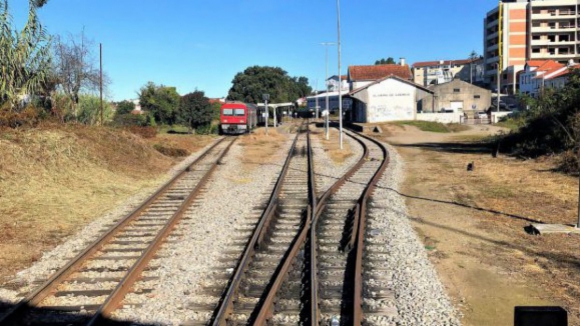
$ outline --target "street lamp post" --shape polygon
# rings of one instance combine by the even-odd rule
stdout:
[[[339,110],[339,139],[340,149],[343,150],[343,121],[342,102],[341,79],[341,49],[340,26],[340,0],[336,0],[337,10],[337,32],[338,64],[338,72],[339,86],[338,90]]]
[[[269,113],[268,106],[269,94],[263,94],[262,96],[264,101],[265,111],[265,130],[267,136],[268,134],[268,125]]]
[[[500,66],[498,62],[497,65],[497,80],[496,99],[496,109],[498,113],[500,110]]]
[[[318,99],[319,101],[318,94],[318,80],[316,80],[315,98],[315,119],[318,119],[319,117],[319,104]]]
[[[329,98],[328,91],[329,93],[328,80],[328,46],[331,45],[335,45],[335,43],[329,42],[322,42],[321,45],[325,46],[325,59],[326,75],[325,79],[326,91],[326,100],[325,104],[327,115],[326,113],[325,122],[325,137],[327,141],[329,138],[329,113],[330,115],[329,106]],[[341,87],[341,76],[338,76],[339,88]]]

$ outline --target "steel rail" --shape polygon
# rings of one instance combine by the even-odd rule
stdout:
[[[310,304],[308,313],[311,326],[318,326],[320,322],[317,273],[317,260],[316,225],[318,217],[322,213],[322,208],[330,195],[338,191],[343,184],[363,165],[368,154],[368,150],[363,142],[351,136],[363,146],[364,152],[359,161],[345,174],[330,187],[320,198],[316,198],[314,182],[314,166],[312,161],[311,148],[309,148],[309,162],[311,186],[310,192],[313,199],[309,208],[313,206],[312,212],[307,218],[307,220],[292,246],[279,272],[275,278],[268,294],[264,302],[260,308],[254,325],[265,325],[272,313],[273,303],[277,294],[281,287],[283,282],[290,270],[292,264],[296,258],[299,250],[306,240],[309,234],[310,248],[310,273],[309,277],[310,283]],[[308,143],[310,146],[310,140],[308,137]]]
[[[219,163],[225,156],[237,138],[234,139],[223,151],[215,162],[198,183],[167,223],[150,244],[141,256],[128,271],[122,280],[101,306],[94,316],[86,326],[91,326],[98,325],[106,321],[118,307],[125,296],[131,289],[135,282],[140,278],[141,274],[148,264],[154,257],[157,252],[161,247],[165,240],[171,233],[175,227],[181,220],[183,216],[192,203],[196,198],[209,179],[213,174]]]
[[[302,246],[305,242],[308,235],[313,218],[314,209],[317,205],[315,182],[314,167],[311,142],[310,137],[310,129],[307,130],[308,162],[309,203],[307,210],[307,215],[300,231],[293,242],[288,252],[280,269],[276,275],[267,295],[259,309],[254,325],[266,325],[268,320],[272,315],[275,300],[278,292],[281,287],[286,276],[289,272],[292,265]],[[316,313],[317,309],[310,307],[310,320],[312,326],[318,325],[319,319]],[[312,256],[311,261],[312,264]]]
[[[357,225],[356,230],[355,259],[354,274],[354,288],[352,302],[353,305],[352,310],[353,314],[352,325],[361,326],[363,321],[363,281],[362,277],[363,271],[363,266],[364,242],[366,227],[366,212],[367,202],[373,191],[374,191],[379,180],[382,176],[389,162],[388,153],[385,146],[378,141],[365,135],[356,132],[354,133],[376,144],[382,150],[384,159],[361,196],[356,210],[359,213],[354,217]]]
[[[238,293],[241,280],[249,265],[256,250],[260,246],[270,223],[278,205],[278,196],[282,187],[283,183],[288,171],[300,132],[301,125],[288,153],[288,155],[270,197],[268,205],[262,214],[250,240],[247,245],[243,255],[237,267],[229,285],[217,310],[212,325],[217,326],[225,326],[229,317],[233,311],[233,307],[234,301]]]
[[[99,250],[108,241],[115,236],[118,231],[131,222],[175,184],[191,167],[196,165],[200,161],[212,150],[224,141],[225,137],[218,141],[209,148],[188,166],[163,185],[153,194],[146,199],[145,202],[124,217],[114,225],[104,234],[76,256],[68,263],[57,271],[46,281],[34,291],[28,295],[0,318],[0,325],[6,325],[14,324],[28,308],[33,308],[37,305],[53,291],[64,280],[79,269],[82,265],[86,258],[92,255]]]

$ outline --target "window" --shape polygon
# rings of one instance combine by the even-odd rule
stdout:
[[[243,109],[235,109],[234,111],[234,115],[237,116],[245,116],[245,110]]]
[[[458,88],[454,88],[453,91],[455,93],[459,93],[460,91],[460,89]]]
[[[226,116],[231,116],[235,115],[233,113],[233,109],[223,109],[222,112],[223,115]]]
[[[480,95],[474,95],[474,99],[479,99],[480,97]]]

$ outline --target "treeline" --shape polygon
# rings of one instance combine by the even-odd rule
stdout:
[[[250,103],[258,103],[263,102],[263,94],[269,94],[271,103],[279,103],[294,102],[298,99],[310,95],[313,89],[309,86],[307,77],[290,77],[286,71],[279,67],[257,66],[252,66],[247,68],[242,72],[236,74],[232,82],[232,86],[229,91],[227,100],[240,101]]]
[[[569,75],[567,84],[563,88],[543,90],[537,98],[521,95],[520,100],[530,108],[507,121],[517,126],[516,130],[506,135],[499,137],[500,150],[521,157],[537,157],[545,155],[558,155],[560,162],[559,169],[565,172],[575,172],[579,171],[580,137],[580,70],[574,69]]]
[[[139,101],[142,111],[134,112],[135,104],[129,101],[117,103],[105,101],[102,108],[99,94],[101,82],[106,96],[110,81],[105,71],[101,81],[97,57],[94,52],[98,47],[82,32],[77,35],[51,35],[42,27],[36,11],[45,4],[48,0],[29,0],[28,20],[21,30],[16,29],[9,12],[8,0],[0,0],[0,126],[18,127],[24,125],[34,125],[40,121],[50,119],[63,123],[73,122],[91,125],[110,124],[121,126],[149,126],[182,124],[193,130],[204,132],[210,130],[212,120],[219,117],[219,102],[212,106],[203,91],[196,90],[182,96],[173,87],[149,82],[140,89]],[[306,77],[291,77],[282,68],[253,66],[235,75],[227,99],[255,103],[261,102],[263,94],[270,94],[270,102],[293,102],[312,93]]]

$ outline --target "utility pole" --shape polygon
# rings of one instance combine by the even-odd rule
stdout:
[[[326,91],[326,99],[325,106],[327,114],[326,113],[325,120],[325,136],[326,140],[329,140],[329,117],[330,113],[329,108],[329,98],[328,91],[329,93],[328,80],[328,46],[331,45],[335,45],[335,43],[328,42],[324,42],[320,44],[324,46],[325,46],[326,60],[325,58],[326,75],[325,79]],[[341,81],[341,76],[338,76],[339,89],[341,87],[342,79]]]
[[[339,139],[340,149],[343,150],[343,117],[342,102],[341,79],[341,49],[340,26],[340,0],[337,0],[336,5],[337,3],[337,35],[338,43],[337,41],[338,55],[338,68],[339,90],[338,96],[339,104]]]
[[[263,94],[263,97],[265,109],[265,130],[267,136],[268,134],[268,127],[269,113],[268,106],[269,94]]]
[[[319,117],[319,110],[318,93],[318,78],[315,83],[316,84],[315,95],[315,119],[318,119]]]
[[[277,107],[275,106],[273,106],[273,125],[275,129],[277,126]]]
[[[103,115],[103,79],[102,60],[102,43],[99,44],[100,50],[100,116],[101,126],[105,125],[104,124]]]

